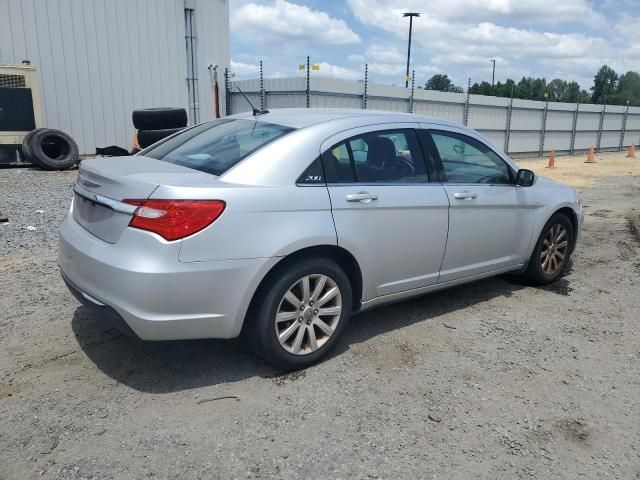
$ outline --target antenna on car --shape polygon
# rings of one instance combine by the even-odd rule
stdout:
[[[236,87],[250,106],[251,106],[253,115],[255,116],[264,114],[269,113],[269,111],[265,109],[266,110],[260,110],[256,109],[245,94],[240,88],[240,87],[236,85]]]

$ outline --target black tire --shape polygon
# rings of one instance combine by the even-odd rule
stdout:
[[[64,132],[52,129],[41,129],[35,131],[29,140],[27,147],[33,163],[44,169],[51,170],[65,170],[71,168],[77,164],[79,160],[79,152],[78,147],[73,138]]]
[[[138,142],[141,148],[146,148],[151,145],[173,134],[183,130],[183,128],[173,128],[175,129],[152,130],[138,130]]]
[[[537,285],[544,285],[552,283],[560,277],[565,269],[570,259],[570,256],[574,248],[574,229],[571,221],[564,213],[555,213],[548,221],[543,228],[539,238],[534,249],[524,276],[530,283]],[[557,267],[553,272],[548,273],[543,270],[543,263],[542,254],[545,240],[555,226],[562,226],[566,231],[567,243],[564,252],[564,256]],[[562,244],[564,240],[557,244]]]
[[[33,158],[31,147],[31,139],[36,132],[46,129],[40,128],[31,131],[26,134],[23,140],[22,145],[22,152],[23,160],[31,163],[37,166],[40,166],[36,159]]]
[[[183,128],[187,126],[187,111],[183,108],[154,108],[150,109],[134,110],[132,114],[132,120],[135,128],[139,130],[161,130],[168,129]]]
[[[349,279],[345,273],[336,263],[329,259],[319,257],[306,259],[279,269],[270,276],[264,284],[265,288],[257,293],[245,323],[244,334],[252,347],[257,354],[269,363],[287,370],[295,370],[307,367],[316,363],[326,356],[335,345],[346,328],[350,319],[352,308],[352,291]],[[317,274],[325,275],[334,281],[339,290],[342,304],[340,316],[331,336],[316,350],[303,355],[294,355],[281,346],[276,334],[275,317],[281,302],[285,294],[295,282],[306,276]],[[298,321],[294,319],[292,323]]]

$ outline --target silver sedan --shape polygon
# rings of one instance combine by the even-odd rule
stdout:
[[[104,319],[146,340],[246,337],[263,359],[285,368],[300,368],[318,361],[335,345],[354,312],[506,272],[520,273],[535,284],[553,283],[566,267],[584,221],[580,199],[574,189],[524,170],[474,130],[452,122],[409,114],[329,109],[287,109],[237,115],[195,126],[155,144],[134,157],[92,159],[81,162],[71,209],[60,229],[59,264],[65,281],[75,296]]]

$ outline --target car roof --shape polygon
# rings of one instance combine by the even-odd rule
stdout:
[[[322,123],[357,117],[370,117],[371,123],[412,122],[419,122],[461,127],[459,123],[427,116],[405,113],[373,110],[326,108],[284,108],[282,109],[271,109],[266,113],[255,116],[250,112],[246,112],[233,115],[227,118],[249,119],[282,125],[298,129]]]

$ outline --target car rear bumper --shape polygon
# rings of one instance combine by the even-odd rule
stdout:
[[[278,260],[265,258],[184,263],[179,261],[180,242],[162,242],[152,234],[134,229],[127,229],[116,244],[109,244],[90,234],[68,214],[60,228],[58,262],[64,279],[74,296],[117,327],[120,319],[142,340],[170,340],[204,338],[232,338],[238,336],[252,295],[262,277]]]
[[[101,324],[115,328],[127,336],[137,336],[118,312],[109,306],[103,304],[96,299],[92,297],[74,284],[62,272],[62,277],[69,290],[78,301],[86,307],[91,310],[92,317]]]

